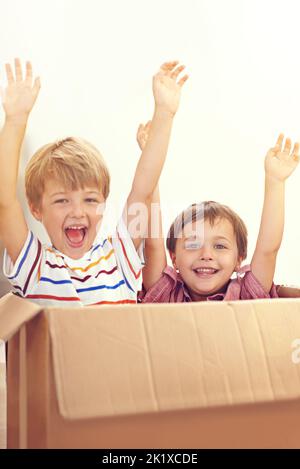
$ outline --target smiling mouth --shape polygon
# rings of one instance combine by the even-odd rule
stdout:
[[[219,271],[218,269],[210,268],[207,267],[207,268],[204,267],[202,268],[193,269],[194,273],[199,277],[205,278],[211,276],[215,274]]]
[[[81,247],[83,244],[87,231],[87,227],[83,226],[72,226],[65,228],[65,230],[64,231],[68,240],[68,244],[69,244],[73,247]]]

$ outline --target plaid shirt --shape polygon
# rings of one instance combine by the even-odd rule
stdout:
[[[225,301],[244,300],[268,298],[279,298],[274,283],[269,293],[265,292],[262,286],[253,274],[249,265],[242,267],[238,273],[236,278],[229,281],[225,292],[216,293],[207,297],[206,300],[211,301]],[[189,302],[193,301],[180,275],[174,268],[167,266],[163,272],[160,278],[147,292],[144,290],[138,293],[138,301],[144,303],[162,303]]]

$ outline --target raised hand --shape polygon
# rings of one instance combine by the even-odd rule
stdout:
[[[268,152],[265,158],[265,168],[266,176],[279,181],[285,181],[293,172],[296,168],[299,162],[299,143],[295,143],[292,152],[291,150],[292,146],[290,138],[286,138],[284,146],[283,147],[284,135],[280,134],[277,140],[275,147],[271,148]]]
[[[151,125],[151,120],[144,125],[145,124],[140,124],[137,131],[136,138],[139,146],[141,150],[143,150],[147,142]]]
[[[5,64],[7,80],[8,83],[6,88],[1,89],[1,93],[2,101],[6,116],[6,118],[27,118],[33,107],[38,95],[40,88],[40,80],[37,76],[33,83],[32,72],[32,67],[30,62],[26,62],[26,66],[25,79],[23,75],[21,63],[19,59],[15,59],[15,72],[14,74],[10,64]]]
[[[177,81],[178,77],[185,67],[184,65],[178,65],[179,61],[174,61],[172,62],[167,62],[162,65],[159,71],[153,78],[153,92],[156,108],[158,108],[168,112],[174,115],[178,108],[180,99],[181,89],[184,84],[188,79],[188,75],[185,75]]]

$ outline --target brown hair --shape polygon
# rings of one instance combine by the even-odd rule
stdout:
[[[211,225],[213,225],[217,219],[227,219],[232,225],[236,239],[238,251],[238,256],[244,259],[247,257],[247,229],[243,221],[233,210],[226,206],[213,201],[205,201],[198,204],[192,204],[178,215],[173,222],[168,232],[166,244],[167,248],[171,253],[175,253],[177,238],[180,237],[184,227],[190,223],[202,220],[208,220]]]
[[[96,184],[103,194],[105,200],[109,194],[110,178],[109,173],[105,163],[99,151],[90,143],[80,138],[68,137],[68,138],[52,143],[47,144],[40,148],[33,156],[26,167],[25,176],[25,185],[28,202],[34,206],[38,207],[42,198],[46,180],[50,177],[55,179],[67,189],[74,190],[82,188],[87,184],[92,182]]]

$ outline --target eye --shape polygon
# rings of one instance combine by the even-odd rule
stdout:
[[[186,250],[196,250],[201,248],[201,242],[196,240],[192,240],[194,241],[186,241],[184,244],[184,246]]]
[[[54,202],[55,203],[63,204],[68,202],[68,199],[59,199]]]
[[[92,198],[87,198],[84,200],[88,203],[98,203],[100,202],[96,199]]]
[[[221,244],[216,244],[214,247],[219,250],[223,249],[227,249],[227,247]]]

